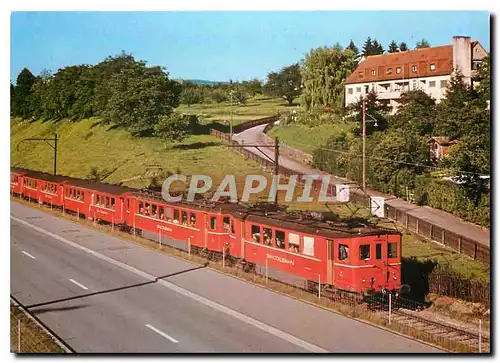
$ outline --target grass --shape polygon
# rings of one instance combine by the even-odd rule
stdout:
[[[21,144],[18,151],[16,146],[23,138],[38,137],[50,137],[57,131],[59,139],[58,166],[58,174],[81,178],[85,178],[92,167],[107,171],[110,175],[103,181],[111,183],[123,182],[125,186],[142,187],[149,185],[149,175],[160,170],[174,172],[179,171],[184,174],[203,174],[211,176],[216,184],[227,174],[233,174],[240,183],[247,174],[261,174],[262,172],[258,164],[252,161],[248,161],[224,146],[219,139],[209,135],[191,135],[181,143],[169,146],[166,151],[163,142],[156,138],[135,138],[126,131],[121,129],[108,130],[109,126],[99,125],[97,119],[86,119],[78,122],[63,120],[56,123],[50,121],[44,122],[38,121],[30,123],[26,121],[13,120],[11,126],[11,165],[24,167],[41,171],[52,172],[53,164],[53,149],[43,142]]]
[[[231,118],[231,111],[233,116],[233,126],[246,121],[257,119],[274,115],[278,112],[289,109],[285,101],[281,99],[271,98],[261,95],[259,95],[252,98],[248,99],[246,104],[242,105],[232,105],[228,102],[224,102],[219,104],[195,104],[190,106],[184,105],[180,105],[177,109],[178,112],[197,115],[201,120],[201,122],[206,124],[211,122],[224,124],[228,125]]]
[[[11,318],[10,325],[11,339],[10,337],[11,352],[22,353],[64,353],[64,351],[42,328],[15,306],[11,304],[10,307],[10,316]],[[21,327],[20,332],[20,345],[18,340],[19,328],[19,323]]]
[[[342,132],[346,132],[352,129],[355,125],[352,123],[340,123],[336,124],[327,124],[311,127],[300,124],[292,124],[275,127],[269,131],[268,135],[272,137],[277,137],[286,145],[310,154],[318,147],[324,146],[328,139],[333,136],[338,135]]]

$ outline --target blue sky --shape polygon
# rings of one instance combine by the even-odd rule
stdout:
[[[138,59],[146,60],[149,65],[164,65],[173,78],[217,80],[221,81],[257,78],[264,79],[268,72],[299,61],[312,48],[339,43],[345,47],[351,38],[360,49],[366,37],[370,36],[380,41],[386,50],[390,40],[405,41],[412,49],[418,40],[425,38],[433,45],[450,44],[453,35],[466,35],[480,42],[489,52],[490,46],[489,13],[472,11],[428,12],[417,11],[407,12],[373,11],[288,12],[276,12],[13,12],[11,18],[11,80],[15,80],[22,67],[28,67],[35,75],[45,68],[54,71],[65,66],[77,64],[95,64],[109,55],[119,54],[123,50],[130,52]]]

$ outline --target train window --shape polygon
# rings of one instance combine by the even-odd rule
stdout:
[[[168,221],[172,221],[172,209],[170,208],[165,208],[165,216],[167,220]]]
[[[190,213],[190,220],[189,225],[193,227],[196,225],[196,214],[192,213]]]
[[[265,245],[271,246],[275,247],[274,238],[273,240],[272,230],[269,228],[263,228],[263,241]]]
[[[144,202],[139,202],[139,209],[138,207],[139,211],[139,214],[143,214],[143,208],[144,210],[143,203]]]
[[[365,245],[360,245],[360,260],[369,260],[370,258],[370,245],[368,244],[363,244]]]
[[[276,244],[278,248],[285,249],[285,232],[280,230],[275,230],[275,232]]]
[[[115,203],[115,198],[111,198],[111,208],[114,209],[115,209],[116,201]]]
[[[179,210],[175,209],[174,208],[173,215],[173,222],[175,223],[179,223]]]
[[[382,259],[382,244],[377,244],[375,245],[376,247],[376,259]]]
[[[213,230],[215,230],[217,226],[217,221],[215,216],[212,216],[210,219],[210,228]]]
[[[106,208],[110,208],[111,203],[110,202],[110,198],[108,197],[106,197],[106,206],[105,204]]]
[[[157,205],[153,204],[152,207],[152,216],[157,218]]]
[[[231,230],[231,222],[230,217],[226,216],[224,217],[223,218],[223,225],[224,231],[229,233]]]
[[[251,225],[251,239],[253,242],[257,242],[260,243],[261,241],[260,231],[260,227],[255,225]]]
[[[289,233],[288,237],[289,241],[289,250],[293,252],[299,253],[300,251],[300,236],[296,234],[292,233]]]
[[[312,237],[304,236],[303,241],[303,254],[311,256],[314,256],[314,238]]]
[[[150,216],[151,214],[151,204],[147,203],[145,203],[145,214],[146,216]]]
[[[85,197],[83,196],[85,195],[83,191],[79,191],[80,193],[80,197],[78,198],[82,201],[84,201]]]
[[[164,207],[160,206],[158,208],[158,218],[161,220],[165,219],[164,218]]]
[[[186,211],[182,211],[181,215],[182,217],[182,223],[183,225],[187,225],[188,223],[188,213]]]
[[[349,246],[345,244],[339,244],[338,247],[338,260],[343,261],[347,260],[349,257]]]
[[[130,199],[127,198],[127,200],[126,207],[129,212],[130,209]]]
[[[398,243],[388,243],[388,258],[394,258],[398,257],[397,244]]]

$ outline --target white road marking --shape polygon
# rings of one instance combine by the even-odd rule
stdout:
[[[320,347],[273,327],[227,307],[210,300],[178,286],[163,280],[158,280],[158,283],[170,289],[210,307],[233,317],[266,332],[291,343],[308,351],[319,353],[328,353],[328,351]],[[100,259],[122,268],[151,281],[156,281],[157,277],[148,273],[111,258],[95,251],[80,245],[67,239],[21,219],[11,215],[11,219],[62,242],[76,248],[86,252]]]
[[[153,326],[149,324],[144,325],[158,334],[169,340],[174,343],[178,343],[178,341],[172,337],[158,329]]]
[[[72,279],[69,279],[69,281],[70,281],[81,288],[85,290],[89,290],[88,289],[87,287]]]
[[[37,259],[32,255],[30,254],[23,250],[23,251],[20,252],[27,256],[33,259]]]

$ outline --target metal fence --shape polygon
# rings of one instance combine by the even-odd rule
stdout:
[[[10,339],[11,353],[64,353],[69,351],[56,342],[52,336],[45,331],[41,324],[36,321],[17,306],[11,302],[10,311],[10,333],[11,337]]]
[[[459,253],[490,264],[490,251],[489,247],[475,241],[466,238],[444,228],[418,218],[385,203],[385,216],[395,221],[409,230],[428,239],[443,245]]]

